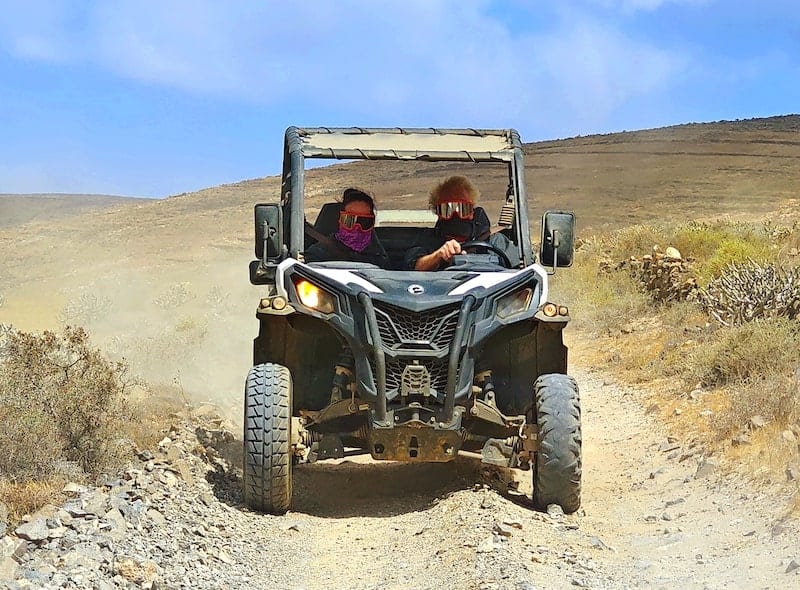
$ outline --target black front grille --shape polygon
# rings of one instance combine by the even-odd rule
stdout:
[[[446,391],[447,379],[447,359],[428,359],[418,361],[418,364],[423,366],[427,369],[430,376],[430,385],[432,389],[436,391],[438,398],[442,399]],[[404,369],[409,362],[408,360],[392,359],[387,359],[386,368],[386,386],[387,392],[399,392],[402,374]]]
[[[376,303],[375,308],[378,327],[384,346],[388,348],[407,348],[421,345],[436,349],[447,349],[455,334],[459,318],[460,304],[458,303],[418,312],[382,303]]]
[[[425,367],[428,371],[430,378],[431,395],[439,400],[443,400],[446,392],[447,382],[447,359],[421,359],[416,361],[412,361],[408,359],[390,359],[386,358],[386,390],[388,399],[393,399],[400,395],[401,381],[403,371],[408,364],[416,363]],[[370,365],[375,376],[377,377],[376,367],[373,359],[370,357]]]

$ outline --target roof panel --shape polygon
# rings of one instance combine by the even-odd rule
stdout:
[[[374,157],[381,154],[393,154],[398,157],[414,158],[423,157],[427,154],[449,154],[455,157],[461,155],[466,159],[470,159],[469,155],[487,157],[506,160],[512,158],[513,146],[508,135],[492,134],[483,135],[460,133],[433,133],[429,131],[416,133],[411,132],[403,133],[378,132],[372,133],[339,133],[313,132],[302,135],[303,153],[312,157],[359,157],[352,154],[362,153],[364,157]]]

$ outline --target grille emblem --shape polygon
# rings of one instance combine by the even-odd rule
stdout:
[[[414,295],[418,295],[422,294],[426,291],[425,290],[423,286],[418,284],[412,284],[408,286],[407,290],[410,294]]]

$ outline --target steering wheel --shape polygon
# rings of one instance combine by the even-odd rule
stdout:
[[[498,255],[505,268],[511,269],[512,265],[508,257],[505,252],[486,241],[478,240],[471,240],[463,243],[461,245],[462,250],[474,248],[484,248]]]

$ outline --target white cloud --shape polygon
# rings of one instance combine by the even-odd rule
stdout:
[[[576,132],[598,123],[630,99],[665,89],[683,66],[683,58],[640,41],[634,41],[607,23],[594,21],[576,9],[561,14],[548,23],[536,22],[537,33],[513,32],[487,14],[492,2],[430,1],[365,2],[346,0],[330,3],[251,2],[223,3],[182,0],[163,2],[124,0],[77,9],[65,1],[47,3],[40,0],[35,10],[43,19],[15,5],[0,31],[11,51],[28,59],[74,63],[102,68],[120,77],[194,93],[246,101],[276,109],[303,104],[313,120],[316,113],[337,112],[358,124],[366,118],[371,124],[470,125],[480,126],[527,125],[549,134],[566,127]],[[617,4],[652,9],[661,3],[657,0],[623,0]]]
[[[546,80],[551,84],[549,88],[555,99],[563,102],[562,110],[575,117],[574,132],[597,127],[610,113],[636,98],[665,91],[688,65],[686,58],[644,43],[633,41],[600,23],[587,20],[556,32],[539,41],[540,60],[547,69]]]

